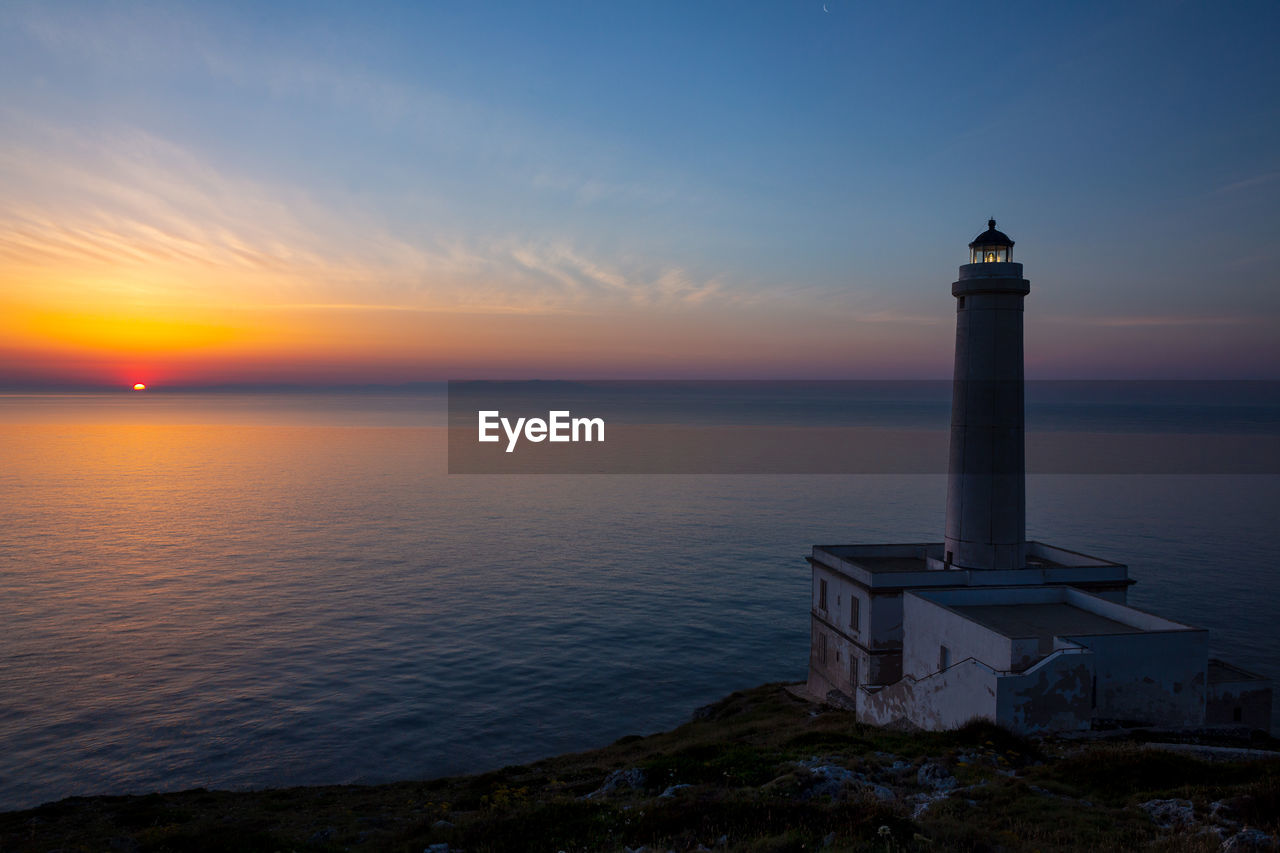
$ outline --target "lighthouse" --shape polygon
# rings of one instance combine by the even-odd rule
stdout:
[[[904,723],[924,729],[952,729],[978,717],[1027,733],[1087,730],[1098,722],[1122,720],[1157,726],[1245,725],[1266,730],[1271,725],[1272,691],[1268,679],[1208,656],[1208,631],[1127,607],[1128,566],[1044,542],[1025,540],[1023,305],[1031,286],[1012,256],[1014,242],[992,221],[969,245],[969,257],[952,286],[957,319],[944,542],[814,545],[811,552],[811,636],[808,677],[800,693],[854,712],[858,721],[879,725]]]
[[[990,220],[987,229],[970,243],[970,262],[959,267],[959,279],[951,285],[957,313],[945,535],[945,562],[948,567],[975,570],[1019,569],[1026,565],[1024,419],[1023,302],[1030,289],[1021,264],[1012,260],[1013,241]]]

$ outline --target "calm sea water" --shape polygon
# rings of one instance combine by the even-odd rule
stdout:
[[[733,689],[804,677],[807,660],[809,573],[803,557],[812,543],[937,540],[943,525],[945,482],[942,476],[448,476],[446,470],[443,395],[170,395],[144,394],[0,397],[0,808],[21,808],[70,795],[379,781],[483,770],[669,727]],[[1280,582],[1271,554],[1280,507],[1280,476],[1030,476],[1028,483],[1029,536],[1129,564],[1137,580],[1131,604],[1212,629],[1212,652],[1280,680],[1280,632],[1273,614]],[[945,426],[945,401],[910,407],[912,422]],[[1132,400],[1123,400],[1115,416],[1132,430]]]

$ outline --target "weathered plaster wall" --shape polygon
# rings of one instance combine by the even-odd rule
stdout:
[[[1272,689],[1269,682],[1252,679],[1243,681],[1223,681],[1209,685],[1206,698],[1206,725],[1237,725],[1270,731],[1273,700]]]
[[[1089,729],[1092,716],[1092,681],[1094,673],[1094,656],[1083,649],[1067,648],[1058,651],[1021,674],[1003,676],[998,680],[997,721],[1025,734]]]
[[[862,689],[857,694],[857,717],[861,721],[883,726],[904,719],[922,728],[932,730],[955,728],[975,718],[996,719],[996,673],[972,659],[951,667],[947,670],[918,680],[909,676],[896,683],[873,692]]]
[[[1001,674],[972,659],[961,662],[944,671],[919,679],[908,676],[901,681],[877,691],[860,690],[857,695],[857,716],[862,721],[883,726],[903,719],[929,731],[954,728],[976,718],[994,720],[1017,731],[1036,733],[1089,729],[1091,718],[1092,653],[1075,647],[1057,652],[1022,674]]]
[[[828,622],[864,645],[872,646],[875,629],[871,622],[871,597],[864,587],[837,572],[824,567],[814,566],[813,571],[812,598],[811,607]],[[824,579],[827,583],[827,593],[826,606],[822,608],[821,583]],[[855,598],[858,602],[857,621],[855,625],[852,603]],[[891,633],[895,628],[900,632],[900,625],[882,625],[886,631]]]
[[[1067,637],[1095,652],[1096,706],[1094,714],[1097,718],[1139,722],[1150,725],[1175,726],[1200,726],[1205,719],[1207,654],[1207,630],[1181,630],[1152,633]]]
[[[949,649],[951,664],[956,664],[972,656],[996,671],[1011,669],[1012,644],[1009,639],[950,610],[909,592],[904,598],[904,624],[903,669],[905,674],[921,679],[938,670],[940,647],[944,645]]]
[[[868,664],[866,654],[840,632],[831,628],[815,615],[811,614],[811,639],[808,690],[815,695],[824,697],[833,689],[849,696],[853,695],[855,686],[852,682],[853,671],[850,663],[856,659],[859,681],[865,682]],[[824,659],[822,653],[823,644],[820,637],[826,635],[826,654]]]
[[[1054,649],[1042,649],[1039,637],[1030,638],[1017,638],[1010,641],[1010,664],[1009,669],[1013,671],[1022,671],[1037,662]]]
[[[857,659],[857,677],[860,684],[879,684],[895,682],[901,678],[902,596],[900,592],[872,592],[857,582],[821,564],[815,564],[812,569],[811,608],[815,618],[810,650],[811,692],[822,695],[833,688],[850,694],[853,689],[850,658]],[[819,623],[828,636],[826,661],[820,660]],[[851,603],[855,598],[858,602],[856,626]],[[827,586],[825,603],[821,591],[823,580]],[[827,686],[819,692],[819,676]]]

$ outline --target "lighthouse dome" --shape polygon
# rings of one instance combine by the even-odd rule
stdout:
[[[1006,262],[1011,261],[1012,255],[1011,250],[1015,242],[1002,232],[996,229],[996,223],[994,219],[988,219],[988,230],[977,236],[969,245],[971,252],[971,263],[996,262]]]

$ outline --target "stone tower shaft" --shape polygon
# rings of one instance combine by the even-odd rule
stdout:
[[[1013,242],[996,229],[992,219],[989,230],[970,244],[972,263],[961,266],[951,290],[957,301],[957,317],[945,539],[946,562],[955,568],[997,570],[1020,569],[1026,565],[1023,323],[1023,301],[1031,286],[1022,276],[1022,264],[1010,261]]]

